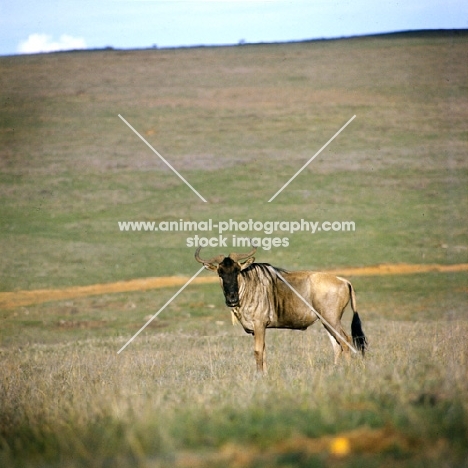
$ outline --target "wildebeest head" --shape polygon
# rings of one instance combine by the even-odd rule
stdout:
[[[249,253],[230,253],[228,257],[226,257],[222,254],[207,260],[200,258],[199,253],[202,247],[198,247],[195,253],[195,258],[198,262],[203,264],[206,268],[218,273],[225,298],[225,302],[228,307],[237,307],[239,304],[239,276],[240,272],[254,262],[255,258],[253,256],[257,248],[255,247]],[[241,263],[241,259],[246,261]]]

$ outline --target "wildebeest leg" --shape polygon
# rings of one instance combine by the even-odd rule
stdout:
[[[350,348],[346,345],[341,338],[337,336],[335,332],[325,325],[324,325],[333,347],[334,353],[334,363],[338,364],[340,358],[343,352],[344,352],[346,360],[349,362],[351,357],[350,352]],[[334,327],[347,341],[349,343],[351,343],[351,339],[343,329],[339,323],[338,325]]]
[[[341,345],[338,343],[334,337],[326,327],[325,327],[333,348],[334,354],[334,363],[337,364],[341,355],[342,351]]]
[[[256,360],[256,369],[258,374],[262,374],[262,373],[267,371],[266,367],[265,352],[265,335],[266,329],[263,324],[254,325],[254,338],[255,342],[254,349],[254,353]]]

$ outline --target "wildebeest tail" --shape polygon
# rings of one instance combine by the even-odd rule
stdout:
[[[363,356],[367,347],[367,340],[362,328],[361,320],[357,311],[353,311],[353,317],[351,325],[351,331],[353,342],[356,348],[361,351]]]
[[[367,346],[367,340],[365,335],[363,331],[361,321],[357,309],[356,298],[354,289],[351,283],[346,280],[349,288],[350,296],[351,307],[353,311],[353,317],[351,325],[351,332],[354,345],[360,352],[361,350],[363,357]]]

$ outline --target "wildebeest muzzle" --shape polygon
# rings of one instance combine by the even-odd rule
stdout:
[[[228,307],[237,307],[239,304],[239,296],[238,291],[237,284],[233,285],[224,285],[223,290],[225,298],[225,302]]]

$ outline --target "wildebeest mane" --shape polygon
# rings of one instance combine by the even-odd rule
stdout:
[[[275,281],[279,278],[273,274],[272,270],[281,274],[288,273],[288,270],[278,267],[273,266],[268,263],[253,263],[241,271],[241,275],[249,277],[257,276],[260,274],[266,275]]]

